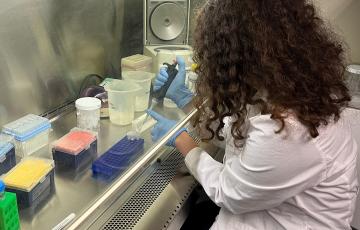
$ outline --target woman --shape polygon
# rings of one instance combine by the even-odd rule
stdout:
[[[186,166],[203,187],[207,195],[222,209],[211,229],[291,229],[350,229],[358,188],[356,173],[356,156],[357,148],[343,111],[350,98],[348,91],[343,81],[344,67],[344,51],[342,46],[325,26],[317,14],[312,3],[304,0],[280,0],[276,1],[254,0],[210,0],[202,9],[197,20],[197,27],[195,37],[195,60],[199,65],[197,71],[199,76],[194,102],[200,113],[194,125],[201,128],[204,139],[223,143],[225,147],[225,160],[221,163],[216,161],[197,145],[184,129],[175,134],[168,144],[176,147],[185,157]],[[183,60],[178,59],[180,72],[166,94],[181,108],[191,101],[192,95],[184,86],[185,70]],[[150,110],[149,112],[158,122],[152,131],[153,138],[158,139],[170,130],[175,123]],[[167,79],[166,71],[162,70],[156,80],[156,88],[161,87]],[[260,108],[261,113],[251,117],[250,114],[253,107]]]

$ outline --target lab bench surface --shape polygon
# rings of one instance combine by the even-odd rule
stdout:
[[[75,220],[80,216],[109,189],[116,179],[110,182],[103,181],[93,178],[90,165],[80,172],[55,170],[55,192],[44,201],[35,207],[28,208],[20,211],[21,229],[29,229],[46,230],[51,229],[72,213],[76,214]],[[101,128],[98,137],[98,157],[102,154],[126,135],[127,132],[131,130],[131,126],[118,126],[111,124],[108,119],[101,119]],[[50,144],[36,152],[34,156],[52,159],[51,148],[51,143],[70,131],[69,130],[76,126],[76,115],[75,111],[71,111],[52,122],[52,131],[50,134]],[[124,187],[120,193],[115,195],[114,201],[120,198],[125,202],[138,187],[145,181],[148,176],[143,176],[129,181],[129,186]],[[180,109],[171,109],[155,108],[155,110],[172,119],[180,120],[186,116]],[[143,154],[139,154],[139,159],[149,151],[155,144],[151,141],[150,129],[141,134],[145,141]],[[150,164],[148,168],[144,168],[143,172],[153,172],[154,168]],[[172,151],[171,149],[164,147],[163,152],[164,156]],[[190,184],[194,183],[193,178],[187,176],[185,180]],[[98,216],[105,212],[112,205],[107,204]],[[122,194],[127,194],[127,197],[122,198]],[[130,187],[133,191],[129,193]],[[160,159],[162,154],[158,154]],[[87,225],[83,224],[81,228]],[[131,168],[132,164],[130,164],[129,169]],[[139,178],[143,178],[142,182]]]

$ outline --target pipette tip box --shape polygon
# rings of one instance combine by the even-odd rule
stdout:
[[[17,120],[7,124],[3,126],[2,132],[6,134],[14,137],[14,141],[16,150],[16,154],[21,157],[25,157],[33,153],[48,144],[49,133],[51,129],[50,121],[46,118],[32,114],[29,114]]]
[[[134,158],[140,153],[144,151],[144,139],[138,138],[140,139],[130,139],[126,136],[113,146],[106,152],[95,161],[92,166],[93,175],[94,177],[106,180],[111,180],[114,178],[126,169]]]
[[[88,131],[78,129],[74,129],[54,143],[52,150],[53,156],[55,163],[56,167],[62,168],[77,169],[82,167],[87,164],[89,164],[96,157],[97,153],[97,138],[95,133]]]
[[[55,190],[54,175],[54,162],[51,160],[39,158],[28,157],[20,161],[15,167],[2,177],[2,178],[6,185],[6,191],[11,192],[16,194],[19,207],[24,208],[32,206],[32,205],[40,202],[40,199],[45,199],[51,192]]]
[[[11,141],[12,138],[6,135],[1,135],[0,133],[0,175],[1,175],[8,172],[8,171],[16,165],[15,148]]]

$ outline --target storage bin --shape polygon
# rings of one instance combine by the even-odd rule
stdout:
[[[16,154],[21,157],[25,157],[33,153],[48,144],[49,133],[51,128],[51,125],[49,120],[43,117],[31,114],[29,114],[15,121],[10,123],[3,126],[3,133],[14,137],[15,141]]]
[[[92,168],[93,173],[94,177],[106,180],[111,180],[113,179],[127,168],[132,161],[139,153],[143,152],[144,148],[144,140],[142,139],[131,140],[126,136],[117,143],[106,152],[93,163]]]
[[[56,167],[63,168],[75,169],[79,168],[93,160],[97,153],[97,139],[96,134],[88,131],[74,129],[60,139],[54,143],[54,145],[52,149],[53,157]]]
[[[122,71],[139,71],[152,72],[152,68],[153,62],[152,58],[144,55],[143,55],[138,54],[123,58],[122,57],[121,63]]]
[[[11,142],[11,140],[12,138],[6,135],[1,135],[0,133],[0,175],[1,175],[8,172],[8,171],[16,165],[15,149],[14,146]]]
[[[54,163],[52,160],[37,158],[29,157],[24,159],[4,176],[3,175],[3,180],[6,185],[6,191],[11,192],[16,194],[19,207],[29,207],[36,203],[39,203],[39,199],[45,199],[54,189]]]

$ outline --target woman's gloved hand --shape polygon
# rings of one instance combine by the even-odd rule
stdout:
[[[178,122],[171,120],[170,120],[151,110],[148,110],[147,113],[157,121],[156,125],[153,127],[151,131],[152,141],[155,142],[157,141],[170,131],[176,124]],[[178,136],[185,131],[186,133],[186,128],[183,128],[178,131],[171,137],[167,143],[168,146],[175,147],[175,141]]]
[[[177,75],[171,84],[166,94],[166,97],[172,100],[179,108],[183,108],[192,100],[193,96],[192,92],[185,86],[186,71],[185,68],[185,60],[181,57],[176,57],[176,59],[178,66],[178,73]],[[165,84],[169,77],[166,71],[166,68],[161,68],[159,73],[156,78],[154,85],[154,91],[158,90]]]

